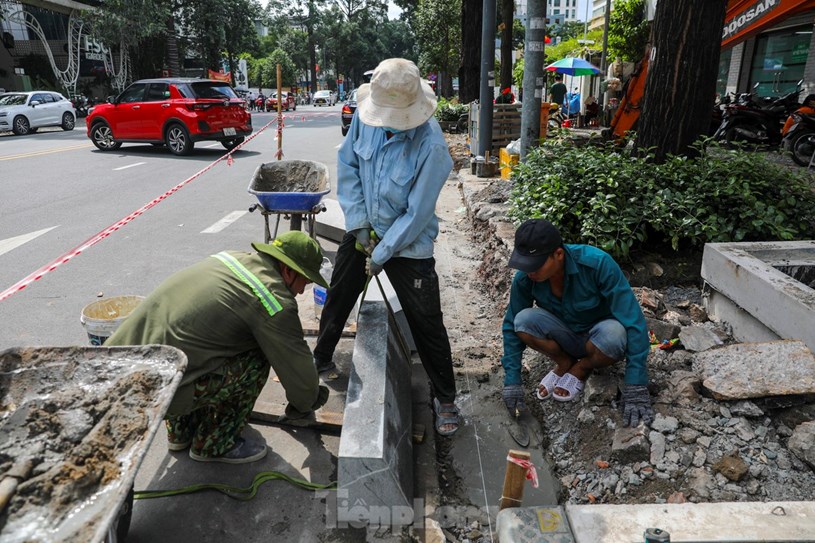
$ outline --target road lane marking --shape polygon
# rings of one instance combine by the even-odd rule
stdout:
[[[231,224],[236,221],[249,211],[245,210],[238,210],[232,212],[209,227],[201,232],[203,234],[210,234],[219,232],[223,230]]]
[[[339,145],[335,146],[335,149],[339,149],[342,145],[343,144],[337,144]]]
[[[145,162],[140,162],[132,164],[116,168],[113,169],[113,171],[119,171],[138,166],[145,164],[147,163]]]
[[[73,146],[37,151],[35,151],[0,157],[0,161],[12,160],[16,159],[33,157],[67,151],[89,148],[93,146],[92,144],[82,144]]]
[[[203,146],[203,148],[210,148],[217,147],[221,145],[220,143],[214,143],[212,144],[208,144],[210,145]]]
[[[0,240],[0,256],[44,234],[57,227],[57,226],[52,227],[14,237],[3,240]]]

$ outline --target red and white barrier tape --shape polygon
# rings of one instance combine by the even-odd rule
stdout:
[[[0,292],[0,302],[24,289],[29,285],[107,237],[183,187],[213,168],[217,164],[226,159],[229,166],[232,162],[232,154],[241,148],[277,121],[276,117],[230,151],[169,190],[93,236],[84,242],[36,270],[11,286]]]
[[[534,464],[527,460],[524,460],[512,457],[508,455],[506,458],[508,461],[521,467],[526,470],[525,477],[526,479],[531,481],[534,488],[538,488],[539,485],[537,473]]]

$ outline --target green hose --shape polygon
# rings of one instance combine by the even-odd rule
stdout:
[[[336,489],[337,482],[331,482],[327,484],[320,484],[291,477],[280,472],[273,471],[259,472],[249,487],[242,488],[218,483],[208,483],[192,485],[178,489],[164,490],[150,490],[136,491],[133,499],[149,499],[194,493],[204,490],[216,490],[234,499],[245,501],[253,499],[257,493],[259,486],[270,480],[282,479],[295,486],[311,491]]]

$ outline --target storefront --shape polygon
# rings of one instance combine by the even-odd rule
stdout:
[[[719,74],[717,80],[717,92],[721,95],[728,93],[753,92],[758,96],[780,96],[795,90],[799,81],[803,80],[804,92],[815,92],[815,44],[812,39],[815,26],[815,3],[811,0],[757,0],[752,2],[740,1],[730,1],[723,34],[723,45],[719,61]]]

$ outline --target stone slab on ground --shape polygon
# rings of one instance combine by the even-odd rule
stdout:
[[[633,463],[639,461],[649,461],[651,450],[650,444],[646,436],[647,428],[642,423],[635,427],[617,427],[614,432],[611,454],[612,458],[625,462]]]
[[[337,243],[340,243],[346,232],[344,215],[338,201],[330,198],[324,198],[322,202],[326,210],[315,216],[314,230],[316,235],[328,239]]]
[[[342,434],[340,440],[338,464],[337,519],[341,522],[364,522],[374,526],[409,524],[413,521],[413,483],[412,408],[410,387],[405,384],[411,382],[411,361],[402,350],[396,336],[395,323],[390,320],[384,303],[363,302],[360,313],[358,332],[355,342],[352,367],[349,380]]]
[[[704,387],[710,391],[714,398],[721,400],[734,400],[761,397],[815,393],[815,356],[803,342],[794,339],[759,343],[745,343],[726,346],[712,351],[697,353],[693,363],[694,369],[702,378]]]
[[[687,350],[695,352],[701,352],[718,346],[723,345],[723,341],[710,329],[700,326],[688,326],[682,328],[679,334],[679,338],[682,344]]]
[[[790,450],[801,460],[805,462],[815,470],[815,421],[810,421],[801,424],[795,428],[792,436],[790,437],[788,445]]]
[[[507,508],[497,514],[497,539],[502,543],[575,543],[564,508],[552,505],[545,507],[529,507]]]
[[[695,504],[583,505],[565,505],[566,513],[577,543],[616,542],[634,542],[643,541],[643,533],[648,528],[659,528],[668,532],[672,543],[695,542],[729,542],[738,541],[742,543],[763,542],[815,542],[815,502],[782,502],[748,503],[722,502],[720,503]]]

